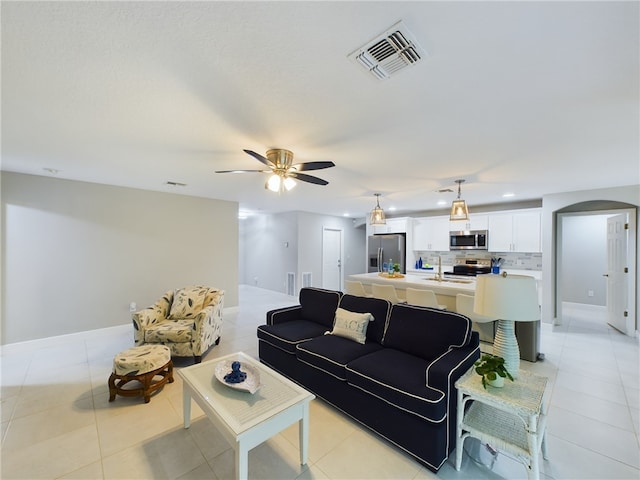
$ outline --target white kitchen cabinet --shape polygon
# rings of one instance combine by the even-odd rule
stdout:
[[[469,214],[469,221],[450,221],[449,227],[451,231],[488,230],[488,214]]]
[[[443,216],[441,217],[423,217],[414,219],[413,230],[413,242],[412,247],[414,251],[449,251],[449,216]]]
[[[369,234],[384,234],[407,233],[407,227],[408,217],[399,217],[395,218],[387,218],[385,225],[376,226],[372,226]]]
[[[488,219],[489,241],[489,251],[494,252],[528,252],[537,253],[541,252],[541,215],[539,209],[516,212],[505,212],[490,214]]]

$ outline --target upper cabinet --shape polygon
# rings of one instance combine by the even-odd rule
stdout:
[[[449,216],[439,216],[437,217],[424,217],[414,219],[413,228],[413,240],[412,249],[415,251],[449,251]]]
[[[494,252],[528,252],[537,253],[541,252],[541,213],[539,209],[526,210],[509,212],[492,213],[488,215],[489,245],[489,251]]]
[[[450,221],[449,227],[451,231],[488,230],[488,214],[469,214],[469,221]]]
[[[386,218],[386,225],[374,226],[367,225],[367,231],[369,235],[378,234],[382,234],[407,233],[407,225],[409,218],[407,217],[399,217],[397,218]]]

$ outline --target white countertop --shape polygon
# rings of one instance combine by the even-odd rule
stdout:
[[[389,278],[378,273],[370,273],[350,275],[348,279],[359,281],[366,285],[370,285],[373,283],[390,284],[399,289],[403,290],[407,288],[420,288],[433,290],[437,294],[454,296],[458,293],[468,293],[473,294],[475,291],[475,279],[463,280],[454,279],[441,281],[433,280],[434,273],[430,271],[420,274],[414,274],[408,273],[402,278]]]
[[[374,283],[388,284],[392,285],[398,289],[403,290],[407,288],[420,288],[433,290],[437,294],[454,296],[458,293],[474,294],[476,286],[475,277],[462,278],[445,278],[441,281],[433,279],[438,270],[408,270],[408,273],[402,278],[391,278],[383,276],[376,272],[350,275],[348,279],[362,282],[365,286]],[[540,280],[542,272],[538,271],[504,269],[508,273],[516,275],[528,275]]]

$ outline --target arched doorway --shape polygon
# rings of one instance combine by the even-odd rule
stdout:
[[[590,201],[573,204],[555,211],[556,233],[555,243],[556,253],[555,271],[556,289],[554,298],[556,314],[555,325],[563,325],[563,305],[585,305],[602,315],[603,320],[626,335],[634,335],[637,330],[636,317],[637,288],[636,281],[637,207],[628,203],[612,201]],[[616,276],[623,281],[623,292],[617,284],[614,288],[608,270],[612,258],[610,224],[614,218],[622,219],[628,228],[622,233],[629,247],[623,251],[625,270],[625,274]],[[612,295],[613,289],[623,295]]]

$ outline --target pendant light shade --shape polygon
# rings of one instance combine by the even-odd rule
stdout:
[[[450,221],[469,220],[469,214],[467,205],[465,200],[461,199],[461,185],[465,180],[461,179],[456,181],[458,184],[458,195],[457,199],[452,202],[450,217]]]
[[[386,225],[386,219],[385,214],[383,210],[379,204],[379,198],[380,194],[376,192],[375,196],[377,197],[377,204],[375,208],[371,211],[370,216],[370,225],[374,226],[381,225]]]

